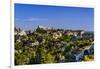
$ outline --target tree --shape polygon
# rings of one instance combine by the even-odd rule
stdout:
[[[15,49],[17,50],[22,49],[23,45],[23,43],[21,42],[16,42],[15,45]]]
[[[29,59],[26,55],[19,53],[15,53],[15,65],[24,65],[29,63]]]
[[[43,29],[38,26],[36,30],[36,32],[43,34],[46,33],[46,30]]]
[[[44,63],[55,63],[55,56],[50,54],[50,52],[46,54],[45,57]]]
[[[94,59],[94,55],[85,55],[84,57],[84,61],[93,61]]]

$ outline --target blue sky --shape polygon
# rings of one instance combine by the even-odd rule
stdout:
[[[24,30],[34,29],[39,25],[45,26],[47,27],[51,27],[65,29],[81,29],[87,31],[93,31],[94,29],[94,9],[92,8],[87,8],[77,7],[73,7],[65,6],[67,7],[61,6],[53,6],[41,5],[21,4],[15,4],[15,26],[18,28],[20,28]]]

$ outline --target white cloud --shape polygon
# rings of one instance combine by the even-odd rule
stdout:
[[[24,21],[43,21],[47,19],[39,18],[28,18],[23,20]]]

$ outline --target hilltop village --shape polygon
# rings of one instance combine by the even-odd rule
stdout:
[[[19,65],[32,64],[40,64],[57,63],[74,62],[88,61],[92,61],[94,58],[94,32],[81,30],[62,29],[57,29],[44,27],[42,26],[38,26],[34,31],[28,30],[29,31],[25,31],[19,28],[15,28],[14,31],[14,38],[15,38],[14,40],[15,44],[14,42],[15,47],[14,45],[15,51],[15,65]]]

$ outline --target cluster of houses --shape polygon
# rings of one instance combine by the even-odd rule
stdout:
[[[51,28],[47,28],[42,26],[38,26],[41,28],[47,31],[47,36],[50,32],[52,36],[54,39],[57,39],[63,36],[63,35],[74,36],[78,38],[83,37],[81,36],[85,33],[84,32],[83,30],[60,30],[62,29],[57,30],[53,29],[54,30],[56,31],[51,31],[53,30]],[[23,30],[18,30],[16,29],[14,34],[17,35],[22,36],[26,36],[27,37],[27,32]],[[17,37],[17,41],[20,42],[21,41],[19,37],[19,40]],[[37,40],[35,43],[38,44]],[[33,42],[32,45],[35,45]],[[27,39],[28,38],[26,38],[26,39]]]

